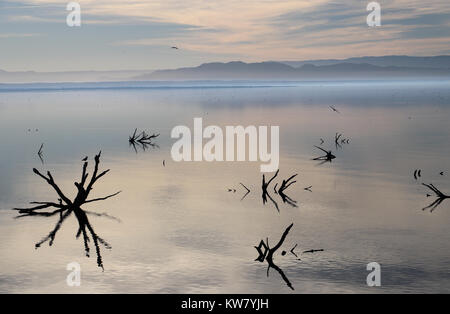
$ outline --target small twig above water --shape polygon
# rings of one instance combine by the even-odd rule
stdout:
[[[430,212],[432,212],[445,200],[450,198],[450,196],[443,193],[436,187],[432,184],[427,184],[423,183],[421,184],[425,186],[428,188],[433,192],[434,192],[437,197],[437,199],[428,206],[423,208],[424,211],[428,209],[430,209]]]
[[[320,147],[316,146],[313,146],[320,150],[324,152],[326,155],[321,156],[314,158],[312,159],[316,161],[321,161],[323,162],[319,164],[322,164],[326,162],[330,162],[331,163],[333,159],[337,158],[335,157],[337,156],[333,155],[332,150],[328,151]]]
[[[278,176],[279,170],[277,170],[273,177],[268,181],[266,183],[265,178],[265,174],[263,174],[262,181],[262,194],[263,204],[266,204],[268,198],[270,199],[276,208],[279,213],[279,208],[277,203],[270,195],[267,190],[271,182]]]
[[[342,148],[342,144],[349,144],[350,139],[346,138],[343,138],[343,134],[341,133],[336,133],[335,136],[335,143],[336,149]]]
[[[43,153],[43,149],[44,143],[42,143],[37,154],[42,164],[44,164]]]
[[[318,252],[322,252],[325,250],[323,249],[310,249],[312,250],[308,250],[301,253],[303,254],[314,253]]]
[[[249,188],[248,188],[242,183],[239,184],[244,187],[246,190],[247,191],[241,199],[241,201],[245,199],[250,192],[251,192]]]
[[[288,189],[291,185],[296,183],[298,181],[291,181],[298,175],[296,174],[294,175],[293,175],[286,180],[283,180],[281,185],[279,189],[278,188],[278,193],[282,199],[284,203],[286,203],[292,206],[293,207],[297,207],[296,203],[298,203],[296,201],[292,199],[284,193],[286,189]]]
[[[133,147],[137,154],[137,146],[141,147],[144,152],[148,147],[159,148],[159,146],[152,141],[161,135],[158,133],[159,134],[153,133],[155,134],[150,135],[143,131],[139,133],[138,132],[137,128],[136,128],[133,134],[134,135],[129,136],[129,144]]]

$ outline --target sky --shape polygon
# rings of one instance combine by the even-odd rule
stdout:
[[[450,55],[450,0],[378,0],[381,7],[381,27],[369,27],[366,22],[368,0],[175,0],[77,0],[81,7],[81,27],[69,27],[66,22],[68,1],[48,0],[0,0],[0,69],[10,71],[29,71],[122,70],[126,69],[147,70],[194,66],[207,62],[223,62],[239,60],[249,62],[344,58],[364,56],[397,55]],[[177,45],[178,50],[170,48]]]

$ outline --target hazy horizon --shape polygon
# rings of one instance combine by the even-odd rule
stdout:
[[[450,55],[420,57],[412,56],[382,56],[378,57],[370,56],[357,58],[341,59],[282,61],[269,61],[254,63],[247,63],[240,61],[206,63],[193,67],[183,67],[175,69],[137,70],[105,71],[85,71],[39,72],[32,71],[14,72],[8,72],[0,69],[0,83],[31,83],[118,82],[141,81],[188,81],[253,80],[277,81],[281,80],[294,81],[302,81],[353,80],[357,79],[366,80],[389,80],[418,79],[422,80],[439,79],[450,79]]]
[[[449,54],[433,55],[382,55],[367,55],[355,57],[356,56],[351,56],[343,58],[336,58],[308,59],[277,60],[264,60],[252,62],[247,62],[239,59],[224,61],[219,60],[215,61],[198,63],[190,66],[169,67],[163,68],[155,68],[151,69],[149,68],[133,69],[124,67],[120,69],[106,70],[98,70],[82,69],[66,70],[62,69],[57,71],[37,71],[33,69],[10,71],[0,68],[0,71],[11,73],[36,72],[37,73],[60,73],[83,72],[148,72],[163,70],[172,70],[197,67],[205,64],[218,63],[224,64],[238,62],[249,64],[267,63],[272,62],[284,64],[288,64],[291,66],[298,67],[292,64],[299,63],[306,63],[313,64],[318,62],[322,62],[330,64],[335,64],[354,59],[377,58],[390,58],[394,57],[401,58],[427,58],[450,57],[450,52]]]

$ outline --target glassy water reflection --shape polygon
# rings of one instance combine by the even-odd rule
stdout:
[[[85,89],[14,91],[0,88],[0,292],[57,292],[250,293],[357,292],[450,292],[448,261],[450,257],[450,200],[442,202],[433,212],[421,210],[436,200],[436,194],[421,183],[429,184],[450,195],[450,82],[415,83],[353,83],[294,84],[287,86],[223,86],[105,90]],[[262,200],[260,163],[193,162],[175,163],[170,158],[170,130],[177,125],[193,126],[193,117],[202,117],[204,125],[280,125],[280,172],[267,189],[279,210],[270,199]],[[31,170],[35,167],[44,174],[49,170],[60,188],[71,200],[78,194],[74,182],[80,180],[81,159],[88,155],[90,161],[101,149],[103,169],[112,170],[95,185],[91,197],[102,197],[118,190],[123,192],[112,199],[86,204],[82,210],[115,216],[121,221],[95,216],[88,217],[90,222],[113,249],[102,251],[104,273],[97,266],[95,257],[85,258],[83,241],[74,239],[80,224],[73,217],[65,221],[52,246],[33,247],[57,224],[59,216],[13,219],[18,213],[11,208],[28,206],[30,201],[58,201],[57,193]],[[273,259],[295,289],[291,290],[278,272],[272,269],[267,277],[267,265],[254,260],[260,254],[254,247],[269,238],[269,247],[275,246],[283,233],[293,222],[292,227]],[[127,140],[136,128],[149,134],[160,133],[153,146],[134,151]],[[382,288],[375,290],[366,286],[366,264],[376,261],[382,265]],[[66,264],[80,262],[83,281],[79,289],[66,286]],[[296,183],[284,191],[289,201],[273,191],[294,174]],[[331,152],[336,158],[320,165],[312,159],[326,154],[315,146]],[[43,165],[37,154],[43,142]],[[301,253],[312,249],[324,249],[314,253]],[[415,170],[422,170],[419,178],[414,177]],[[336,133],[342,134],[336,147]]]

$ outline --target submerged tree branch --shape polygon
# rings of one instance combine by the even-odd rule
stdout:
[[[91,212],[86,212],[80,207],[85,204],[99,201],[103,201],[118,195],[121,191],[103,197],[87,200],[96,182],[109,172],[109,169],[99,173],[99,168],[101,152],[94,157],[95,164],[91,178],[88,182],[89,173],[87,173],[88,163],[86,160],[83,165],[80,182],[74,182],[78,192],[73,201],[66,197],[54,180],[52,174],[48,171],[46,176],[34,168],[33,172],[47,182],[55,191],[59,197],[59,203],[53,202],[30,202],[35,206],[28,208],[13,208],[21,214],[15,218],[20,218],[30,216],[51,217],[57,214],[61,214],[53,230],[45,237],[34,246],[38,248],[47,241],[51,247],[56,236],[62,225],[69,216],[74,213],[77,219],[79,227],[76,236],[78,239],[82,234],[86,256],[89,256],[90,249],[89,244],[92,238],[96,251],[97,259],[97,265],[103,269],[103,263],[101,255],[100,244],[109,250],[111,247],[106,241],[97,235],[88,219],[87,214],[110,218],[118,220],[117,218],[104,214],[99,214]],[[55,208],[55,210],[45,212],[41,209]]]

